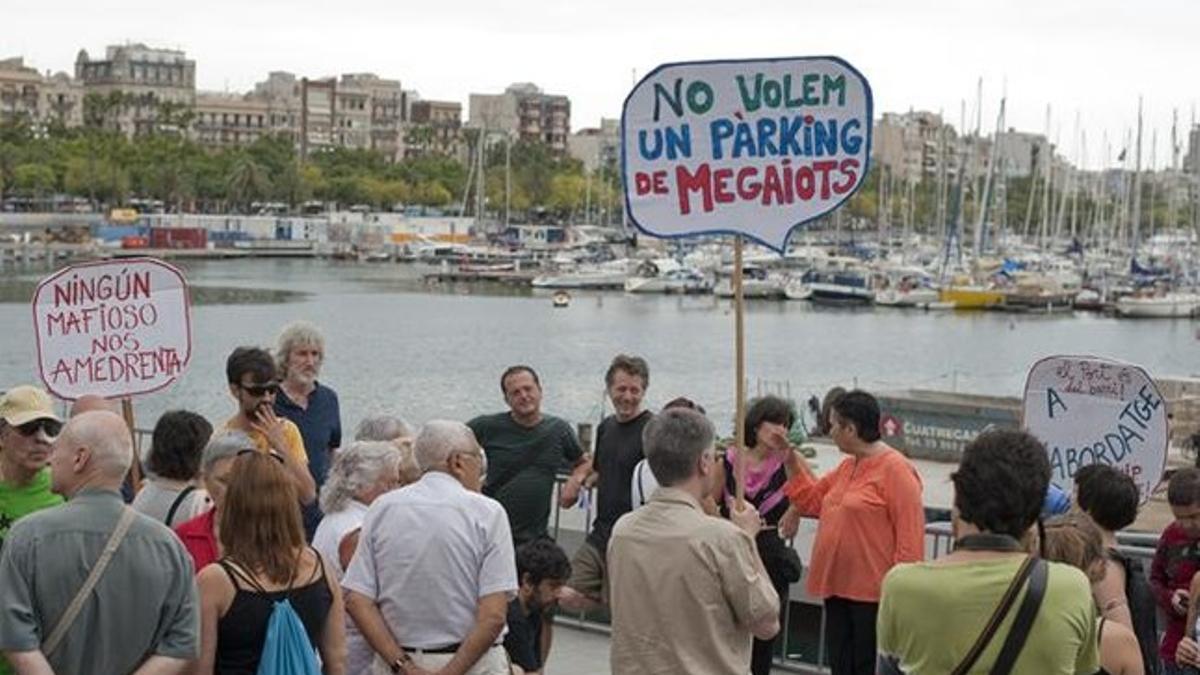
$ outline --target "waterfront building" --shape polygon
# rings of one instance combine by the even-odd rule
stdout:
[[[1054,147],[1043,134],[1017,131],[1011,128],[996,134],[993,145],[997,154],[997,160],[1005,175],[1010,178],[1026,178],[1045,170],[1043,163],[1049,159],[1054,160]],[[1066,167],[1054,166],[1056,170]]]
[[[1188,149],[1184,159],[1183,167],[1185,172],[1194,175],[1200,175],[1200,125],[1194,125],[1190,131],[1188,137]]]
[[[404,154],[406,158],[433,154],[465,160],[465,146],[463,142],[462,123],[462,104],[458,102],[427,100],[412,101],[410,115],[405,131],[405,145]]]
[[[944,122],[941,115],[926,111],[911,111],[907,113],[886,113],[875,123],[872,142],[872,161],[875,165],[886,169],[898,180],[906,182],[918,182],[924,177],[935,178],[940,174],[956,177],[960,159],[957,133],[952,126]]]
[[[566,153],[570,129],[570,101],[566,96],[547,94],[533,83],[518,83],[509,86],[504,93],[496,95],[471,93],[469,99],[469,127],[483,130],[487,133],[499,132],[522,141],[543,143],[556,152]]]
[[[199,92],[193,111],[192,128],[194,140],[204,145],[220,147],[250,144],[272,131],[269,121],[271,112],[269,103],[263,99],[250,96],[208,92]]]
[[[617,166],[620,158],[620,120],[611,118],[602,118],[599,128],[584,128],[570,135],[568,139],[568,151],[570,156],[582,162],[587,172],[593,173],[602,168],[613,168]]]
[[[23,58],[15,57],[0,60],[0,121],[23,118],[39,130],[56,123],[73,128],[82,124],[83,114],[83,90],[67,73],[43,74],[33,68],[25,65]]]
[[[171,112],[189,109],[195,105],[195,62],[188,59],[182,50],[152,48],[139,43],[108,46],[103,59],[92,59],[86,50],[79,50],[75,65],[75,78],[82,84],[84,95],[84,116],[89,122],[119,131],[129,137],[163,131],[181,131],[177,118],[172,117]]]

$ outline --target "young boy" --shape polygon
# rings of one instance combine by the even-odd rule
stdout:
[[[1151,567],[1150,583],[1157,603],[1164,612],[1167,620],[1166,630],[1160,646],[1160,653],[1166,674],[1183,672],[1186,665],[1177,663],[1176,650],[1181,638],[1187,634],[1186,619],[1189,602],[1189,589],[1193,575],[1200,571],[1200,468],[1186,468],[1176,471],[1168,483],[1168,502],[1175,519],[1162,533]]]

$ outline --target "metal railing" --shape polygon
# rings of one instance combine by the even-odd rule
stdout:
[[[824,608],[820,599],[809,597],[804,590],[804,576],[792,586],[779,639],[776,643],[775,667],[784,671],[822,675],[828,673],[825,651],[825,621]],[[593,509],[595,490],[590,490],[584,511],[584,525],[582,533],[562,526],[562,510],[558,503],[558,492],[566,477],[560,475],[555,491],[552,535],[564,548],[570,556],[587,535],[594,517]],[[1118,537],[1118,551],[1131,558],[1141,559],[1148,574],[1158,537],[1149,533],[1132,533],[1119,532]],[[927,522],[925,530],[926,559],[935,559],[950,552],[954,543],[950,521]],[[605,612],[568,613],[560,609],[555,619],[556,623],[584,630],[608,634],[612,632]],[[940,509],[926,509],[929,515],[940,515],[946,512]],[[796,620],[806,625],[794,624]]]

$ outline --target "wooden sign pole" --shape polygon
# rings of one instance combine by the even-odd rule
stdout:
[[[126,397],[121,400],[122,415],[130,432],[134,454],[130,469],[129,478],[134,494],[138,493],[142,486],[142,473],[140,463],[141,454],[135,424],[134,411],[131,398]]]
[[[738,454],[735,470],[736,474],[736,503],[739,510],[744,506],[745,487],[746,457],[744,426],[745,416],[745,352],[744,325],[743,264],[743,239],[741,235],[736,235],[734,245],[734,267],[732,281],[732,287],[734,295],[735,333],[735,363],[736,385],[735,444]]]

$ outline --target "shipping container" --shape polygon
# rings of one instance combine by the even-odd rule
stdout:
[[[150,230],[150,244],[152,248],[171,249],[203,249],[207,247],[207,231],[203,228],[179,227],[155,227]]]

